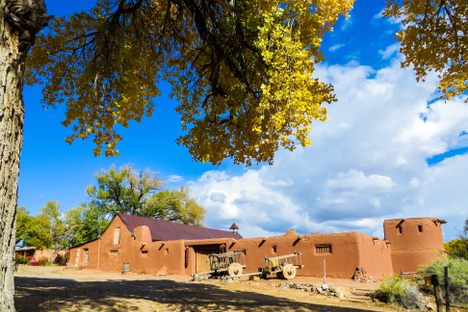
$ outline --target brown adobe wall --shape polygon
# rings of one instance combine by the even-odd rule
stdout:
[[[99,240],[97,240],[99,247],[99,253],[98,263],[96,267],[99,270],[105,271],[122,272],[122,263],[128,263],[129,254],[133,241],[132,235],[120,218],[116,217],[106,229]],[[115,244],[114,237],[116,229],[120,229],[120,239],[118,244]]]
[[[121,272],[123,263],[128,261],[128,255],[133,239],[132,235],[128,230],[124,223],[117,216],[106,229],[100,238],[89,243],[70,249],[70,266],[75,267],[84,267],[92,269],[96,269],[104,271]],[[120,229],[120,238],[118,244],[114,244],[114,234],[116,229]],[[85,260],[85,250],[88,249],[88,264]]]
[[[418,270],[421,265],[429,264],[437,258],[443,255],[444,249],[442,230],[442,221],[434,218],[412,218],[408,219],[384,220],[384,229],[385,239],[391,242],[392,258],[394,273],[407,272],[414,272]]]
[[[359,233],[359,253],[360,257],[359,262],[361,267],[365,269],[366,273],[373,277],[373,278],[380,279],[384,277],[393,275],[393,270],[391,254],[391,245],[389,242],[381,240],[375,237],[370,237],[366,235]]]
[[[380,243],[374,244],[371,238],[363,234],[355,232],[349,233],[325,234],[311,234],[303,236],[293,235],[246,239],[239,240],[233,245],[228,246],[228,250],[237,250],[246,249],[245,263],[247,267],[245,271],[249,273],[258,271],[258,268],[265,265],[264,256],[270,256],[281,255],[297,251],[302,253],[304,268],[297,271],[298,275],[322,277],[323,273],[323,260],[326,261],[327,276],[338,278],[351,278],[355,270],[358,266],[362,266],[376,278],[380,278],[386,275],[390,275],[392,271],[390,253],[387,247]],[[331,253],[318,253],[319,247],[329,245],[331,248]],[[375,260],[367,260],[363,258],[373,257]]]
[[[185,248],[184,243],[182,240],[170,241],[153,242],[144,246],[136,240],[132,248],[132,256],[128,258],[131,265],[131,270],[136,273],[162,275],[182,275],[185,273],[184,264],[184,252]]]
[[[83,268],[97,269],[98,251],[98,241],[92,241],[92,242],[70,249],[70,255],[69,259],[68,266],[78,268],[78,267]],[[87,249],[88,257],[87,255],[88,260],[86,262],[85,255]]]

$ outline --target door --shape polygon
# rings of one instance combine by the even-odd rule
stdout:
[[[193,246],[196,255],[195,260],[196,258],[196,266],[195,270],[197,274],[198,273],[210,271],[210,267],[208,261],[208,254],[219,253],[220,249],[220,244],[215,244],[217,245],[205,245]]]

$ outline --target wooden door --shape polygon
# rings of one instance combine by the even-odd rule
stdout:
[[[194,246],[194,248],[196,256],[196,266],[195,270],[197,274],[198,273],[210,271],[210,267],[208,261],[208,254],[219,253],[220,247],[221,246],[217,244],[215,245],[206,245]]]

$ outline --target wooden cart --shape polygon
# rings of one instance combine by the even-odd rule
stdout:
[[[243,269],[246,267],[244,263],[244,250],[237,250],[229,252],[216,254],[209,254],[207,259],[209,266],[210,270],[209,271],[197,273],[193,274],[193,280],[199,280],[209,278],[214,278],[226,276],[233,277],[240,277],[243,273]]]

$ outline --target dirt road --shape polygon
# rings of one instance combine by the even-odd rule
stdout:
[[[199,283],[191,282],[185,277],[176,277],[164,278],[145,275],[106,273],[88,270],[65,269],[58,267],[32,267],[20,266],[16,276],[16,305],[18,311],[206,311],[334,311],[351,312],[368,310],[373,311],[396,311],[391,308],[383,305],[371,302],[355,303],[292,289],[284,289],[280,287],[276,287],[280,281],[244,281],[226,284],[221,284],[217,281]],[[352,282],[347,281],[346,289],[353,287]],[[332,284],[340,280],[328,282]]]

